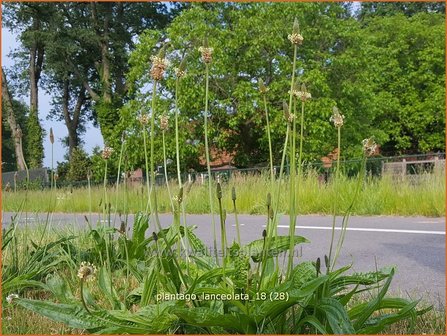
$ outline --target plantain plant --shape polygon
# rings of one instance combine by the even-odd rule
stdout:
[[[273,173],[272,151],[269,149],[271,189],[266,202],[266,228],[257,239],[247,244],[242,244],[237,220],[237,240],[231,244],[227,241],[226,213],[221,200],[226,197],[220,183],[216,183],[216,194],[212,190],[207,129],[208,112],[209,68],[213,51],[206,42],[200,49],[205,66],[205,142],[214,249],[217,253],[217,241],[213,205],[216,200],[219,208],[221,235],[221,257],[217,258],[196,235],[192,226],[180,225],[180,212],[184,203],[183,187],[181,180],[178,141],[178,109],[176,101],[176,151],[179,192],[173,199],[174,223],[166,228],[161,228],[158,218],[154,170],[155,104],[157,87],[168,63],[165,57],[165,48],[152,61],[153,94],[151,116],[144,114],[139,118],[143,129],[148,195],[147,208],[136,217],[132,235],[128,235],[125,228],[100,227],[89,232],[89,253],[73,253],[68,265],[80,264],[78,271],[71,268],[71,277],[62,277],[63,268],[52,260],[54,274],[32,284],[43,288],[53,296],[49,301],[28,299],[12,293],[11,279],[6,279],[8,301],[71,327],[83,329],[90,333],[115,334],[147,334],[168,333],[191,334],[224,334],[229,333],[252,334],[372,334],[382,332],[386,326],[408,319],[410,331],[417,317],[431,308],[416,310],[417,301],[386,297],[395,272],[393,268],[364,273],[348,273],[352,265],[336,268],[336,261],[342,248],[350,211],[357,195],[351,195],[353,200],[344,217],[342,234],[337,243],[334,256],[324,256],[324,266],[320,258],[315,261],[295,261],[293,254],[297,245],[309,242],[306,238],[295,234],[297,190],[302,172],[305,103],[311,97],[305,86],[295,83],[297,48],[304,41],[296,19],[289,37],[294,49],[293,69],[288,103],[283,104],[287,126],[278,181]],[[280,236],[277,232],[279,197],[283,186],[288,182],[290,227],[288,235]],[[365,139],[363,143],[365,168],[366,157],[375,153],[377,146],[373,139]],[[299,145],[297,153],[297,104],[301,104]],[[285,159],[288,152],[291,172],[287,181],[284,177]],[[4,235],[4,250],[12,243],[13,230]],[[155,216],[155,230],[148,236],[150,217]],[[150,123],[150,170],[146,135]],[[231,196],[237,219],[236,192],[234,187]],[[359,302],[358,297],[369,291],[371,299]],[[119,281],[125,273],[125,290],[120,290]],[[358,192],[364,177],[361,171],[358,176]],[[280,254],[285,254],[284,263],[280,264]],[[8,268],[4,275],[14,274]],[[186,253],[189,258],[181,258],[181,253]],[[265,103],[266,115],[268,124],[267,104]],[[105,203],[107,195],[105,183]]]

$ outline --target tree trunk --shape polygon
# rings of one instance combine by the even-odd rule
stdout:
[[[73,151],[79,145],[79,141],[77,129],[78,129],[81,111],[86,98],[85,95],[85,90],[82,88],[78,95],[76,104],[71,114],[70,111],[69,103],[70,99],[69,79],[64,80],[63,103],[63,111],[65,123],[68,131],[69,160],[71,161]]]
[[[4,110],[10,128],[12,132],[17,166],[18,170],[25,170],[25,164],[24,160],[22,156],[23,151],[22,151],[20,126],[17,124],[12,103],[12,99],[8,89],[7,80],[2,67],[2,94]]]

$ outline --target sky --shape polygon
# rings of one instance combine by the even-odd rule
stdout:
[[[56,166],[56,162],[60,162],[65,161],[64,156],[67,152],[67,148],[62,145],[61,140],[68,135],[67,128],[63,122],[52,120],[47,120],[47,116],[51,108],[51,100],[50,96],[46,94],[42,88],[39,89],[39,117],[42,128],[48,133],[44,138],[44,155],[45,155],[43,163],[45,167],[51,167],[51,145],[49,139],[49,132],[50,128],[53,128],[55,138],[54,147],[54,166]],[[2,33],[1,60],[2,66],[6,69],[11,68],[15,61],[7,55],[19,46],[16,35],[12,34],[8,29],[2,27]],[[83,137],[85,143],[83,149],[87,151],[90,154],[95,146],[103,147],[103,139],[99,129],[93,126],[91,122],[86,125],[86,132]],[[29,97],[13,97],[16,99],[22,100],[29,106]]]

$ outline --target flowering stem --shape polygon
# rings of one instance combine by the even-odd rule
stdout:
[[[176,80],[175,97],[175,131],[176,151],[176,155],[177,171],[179,187],[180,189],[182,186],[181,174],[180,163],[180,157],[179,142],[179,138],[178,117],[178,105],[179,85],[179,79]]]
[[[289,196],[289,216],[290,220],[289,229],[289,237],[290,241],[289,250],[289,255],[287,272],[287,276],[289,275],[292,269],[293,265],[294,235],[296,222],[295,203],[295,161],[296,132],[296,118],[293,118],[293,139],[291,143],[290,159]],[[297,51],[297,45],[294,45],[294,51],[292,71],[292,75],[290,91],[289,96],[289,115],[291,115],[292,111],[293,93],[295,78],[296,63]]]
[[[151,201],[150,197],[151,193],[150,190],[150,186],[149,175],[150,177],[149,170],[149,164],[147,148],[147,142],[146,127],[147,126],[143,125],[143,141],[145,156],[146,179],[147,192],[148,198],[146,208],[146,215],[148,212],[150,208],[151,210]]]
[[[347,226],[352,209],[356,201],[364,179],[366,170],[366,163],[368,157],[364,156],[362,163],[361,169],[359,173],[356,188],[350,204],[349,205],[343,217],[341,231],[339,239],[337,245],[334,259],[331,263],[331,269],[335,268],[334,267],[342,247],[344,240]]]
[[[290,221],[289,230],[289,250],[288,269],[287,274],[291,274],[290,273],[293,267],[294,247],[295,246],[294,242],[296,221],[296,154],[296,117],[293,118],[292,135],[292,140],[290,146],[290,166],[289,189],[289,207],[290,205],[289,214]],[[294,100],[293,104],[294,116],[296,115],[296,103]]]
[[[88,307],[87,306],[84,296],[84,290],[83,292],[84,283],[84,279],[81,279],[80,290],[81,300],[84,307],[89,314],[92,314]]]
[[[271,179],[271,187],[273,193],[274,174],[273,167],[273,156],[272,152],[271,135],[270,129],[269,116],[267,108],[267,101],[265,93],[264,96],[264,106],[266,118],[267,133],[268,137],[269,149],[270,169]]]
[[[338,139],[338,147],[337,156],[337,174],[336,172],[337,180],[338,180],[340,176],[340,164],[341,146],[341,127],[337,127]]]
[[[212,178],[211,174],[209,153],[208,138],[208,103],[209,81],[209,67],[207,63],[205,63],[205,79],[206,83],[205,92],[205,103],[204,122],[205,144],[205,152],[207,165],[208,179],[209,198],[210,206],[210,211],[212,218],[213,233],[214,245],[216,260],[218,263],[217,248],[216,225],[214,216],[214,212],[212,192]]]
[[[165,136],[165,132],[163,129],[162,134],[162,140],[163,146],[162,144],[163,150],[164,169],[165,181],[166,185],[169,199],[170,200],[171,208],[173,212],[175,211],[169,184],[167,170],[167,164],[166,151]]]
[[[328,259],[330,263],[331,261],[332,253],[335,236],[336,215],[337,213],[337,204],[338,197],[334,197],[334,200],[332,205],[333,207],[332,229],[331,236],[331,240]],[[339,167],[340,161],[341,131],[341,127],[337,127],[338,148],[337,155],[337,160],[336,177],[334,181],[333,182],[333,190],[337,191],[340,175],[340,171]]]
[[[182,187],[181,170],[180,166],[179,131],[179,124],[178,117],[179,113],[178,104],[178,98],[180,90],[180,78],[177,78],[176,82],[175,95],[175,130],[176,152],[176,159],[177,173],[179,188],[180,190]],[[181,205],[182,209],[183,224],[185,229],[186,244],[185,246],[186,260],[188,272],[189,270],[189,233],[186,220],[185,204],[183,200]],[[183,240],[179,230],[179,235],[182,242]],[[180,225],[180,218],[178,221],[178,225]]]

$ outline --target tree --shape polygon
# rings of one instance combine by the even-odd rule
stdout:
[[[25,166],[22,143],[23,135],[20,124],[24,125],[26,122],[26,109],[24,105],[13,99],[8,88],[8,84],[6,76],[2,67],[2,112],[3,110],[2,119],[2,171],[24,170]]]
[[[16,51],[15,55],[22,58],[21,68],[19,77],[24,80],[28,89],[30,100],[30,104],[29,115],[27,119],[27,146],[28,160],[30,168],[41,167],[43,158],[43,146],[42,142],[44,133],[39,122],[38,95],[40,81],[44,64],[45,49],[50,26],[50,22],[54,9],[52,4],[44,3],[8,3],[4,5],[4,18],[3,23],[8,28],[19,33],[21,44],[21,50]]]

